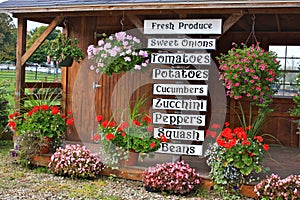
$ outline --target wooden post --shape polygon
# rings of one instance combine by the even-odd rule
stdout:
[[[22,63],[22,57],[25,52],[26,48],[26,44],[27,24],[27,19],[22,18],[18,18],[18,23],[17,40],[16,59],[16,76],[15,95],[15,110],[18,111],[20,110],[20,105],[23,105],[23,102],[22,97],[24,96],[25,76],[25,67]]]

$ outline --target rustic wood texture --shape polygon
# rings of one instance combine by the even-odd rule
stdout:
[[[243,10],[241,5],[231,6],[222,8],[212,7],[203,9],[200,4],[192,4],[179,7],[171,4],[172,10],[162,5],[157,5],[159,9],[139,7],[144,10],[136,10],[129,6],[125,8],[130,10],[118,10],[118,5],[109,11],[101,10],[101,6],[96,8],[100,10],[93,12],[80,12],[72,11],[59,13],[68,18],[68,23],[65,28],[70,36],[76,36],[79,40],[79,46],[85,51],[89,44],[97,44],[100,35],[95,37],[95,33],[107,33],[108,35],[122,30],[127,31],[137,27],[142,28],[143,19],[173,19],[184,18],[182,19],[221,18],[223,21],[223,29],[224,33],[219,39],[217,43],[217,49],[211,52],[213,58],[221,53],[225,53],[230,48],[232,42],[240,43],[245,41],[250,34],[253,14],[256,16],[255,33],[257,40],[261,42],[262,46],[265,48],[272,44],[295,45],[300,45],[300,28],[298,25],[298,21],[300,14],[300,9],[295,7],[291,3],[289,8],[283,6],[289,4],[280,4],[281,7],[275,9],[260,3],[255,6],[265,6],[258,9],[254,7],[249,7]],[[62,85],[65,97],[62,107],[66,110],[74,110],[76,115],[79,115],[74,127],[69,130],[68,139],[78,140],[82,137],[88,142],[97,125],[94,119],[95,115],[100,114],[109,119],[115,112],[121,113],[128,104],[128,102],[133,102],[140,95],[145,93],[151,96],[151,70],[138,77],[125,74],[113,75],[110,77],[97,75],[89,70],[88,64],[85,61],[81,63],[74,63],[72,67],[67,69],[63,69],[62,78]],[[279,140],[282,144],[294,146],[300,146],[299,138],[296,134],[295,124],[292,121],[287,110],[295,105],[290,98],[286,99],[276,98],[274,104],[278,105],[278,109],[286,109],[274,112],[271,117],[272,120],[267,121],[263,129],[264,133],[270,134]],[[36,21],[51,22],[58,14],[54,11],[42,13],[15,13],[14,16],[23,19],[31,19]],[[235,116],[234,110],[229,108],[233,106],[232,101],[227,101],[227,118],[234,125],[238,125],[238,121]],[[24,85],[19,85],[18,90],[26,87],[22,81],[21,70],[25,70],[20,67],[21,63],[17,64],[17,82]],[[17,58],[23,55],[21,52],[21,43],[24,47],[25,36],[18,38],[18,53]],[[219,114],[219,109],[223,110],[222,106],[214,110],[209,110],[208,116],[215,116]],[[19,22],[19,35],[21,35],[21,29],[26,20]],[[91,85],[94,82],[102,86],[94,90]],[[208,91],[212,94],[218,91],[213,88]],[[250,38],[249,44],[255,42],[254,38]],[[121,114],[116,114],[114,118],[119,119]],[[78,131],[83,132],[83,136],[78,136]],[[120,22],[122,19],[124,13],[123,27]],[[85,121],[88,125],[78,125]],[[270,136],[270,142],[276,142]],[[219,81],[215,77],[214,82]],[[117,89],[121,85],[123,89]],[[196,38],[202,36],[193,36]],[[147,86],[143,86],[144,82]],[[214,102],[211,103],[215,106]]]

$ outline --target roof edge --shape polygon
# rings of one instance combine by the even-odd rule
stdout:
[[[197,9],[201,8],[210,9],[234,9],[238,8],[242,9],[253,8],[300,8],[300,1],[285,1],[281,0],[261,1],[260,0],[254,1],[243,1],[220,1],[186,2],[174,3],[176,2],[168,3],[123,3],[119,4],[85,5],[72,5],[63,7],[58,5],[54,6],[34,7],[35,6],[27,7],[0,7],[0,11],[2,11],[14,14],[15,13],[27,13],[50,12],[67,12],[90,11],[102,11],[125,10],[145,10],[168,9]]]

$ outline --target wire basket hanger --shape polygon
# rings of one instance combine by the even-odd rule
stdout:
[[[258,43],[257,39],[255,35],[255,22],[256,18],[255,14],[253,14],[252,19],[252,24],[251,31],[245,43],[246,45],[251,37],[251,35],[254,40],[256,44],[257,43]]]

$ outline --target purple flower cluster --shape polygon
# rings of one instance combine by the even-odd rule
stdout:
[[[266,178],[256,185],[254,190],[259,198],[260,200],[261,198],[268,199],[274,199],[293,200],[300,199],[300,175],[291,175],[285,178],[286,179],[281,179],[278,175],[274,174],[271,175],[266,177]]]
[[[100,173],[103,168],[103,164],[96,154],[92,154],[90,150],[88,150],[85,146],[81,146],[77,144],[78,145],[68,145],[64,148],[59,147],[53,155],[52,154],[51,160],[48,166],[50,170],[57,175],[66,176],[77,178],[96,178]]]
[[[164,191],[176,194],[185,194],[191,192],[195,186],[199,185],[201,181],[200,176],[196,172],[196,171],[183,161],[179,161],[175,163],[168,163],[158,164],[154,167],[150,167],[144,171],[143,176],[143,180],[144,186],[154,190]]]
[[[141,40],[131,35],[129,35],[125,32],[118,32],[106,38],[98,41],[98,46],[90,45],[87,50],[88,58],[96,62],[92,66],[91,64],[90,69],[96,71],[96,73],[104,73],[110,75],[113,73],[118,73],[122,71],[128,71],[133,69],[136,70],[140,70],[147,66],[149,62],[149,57],[148,52],[141,49]]]

